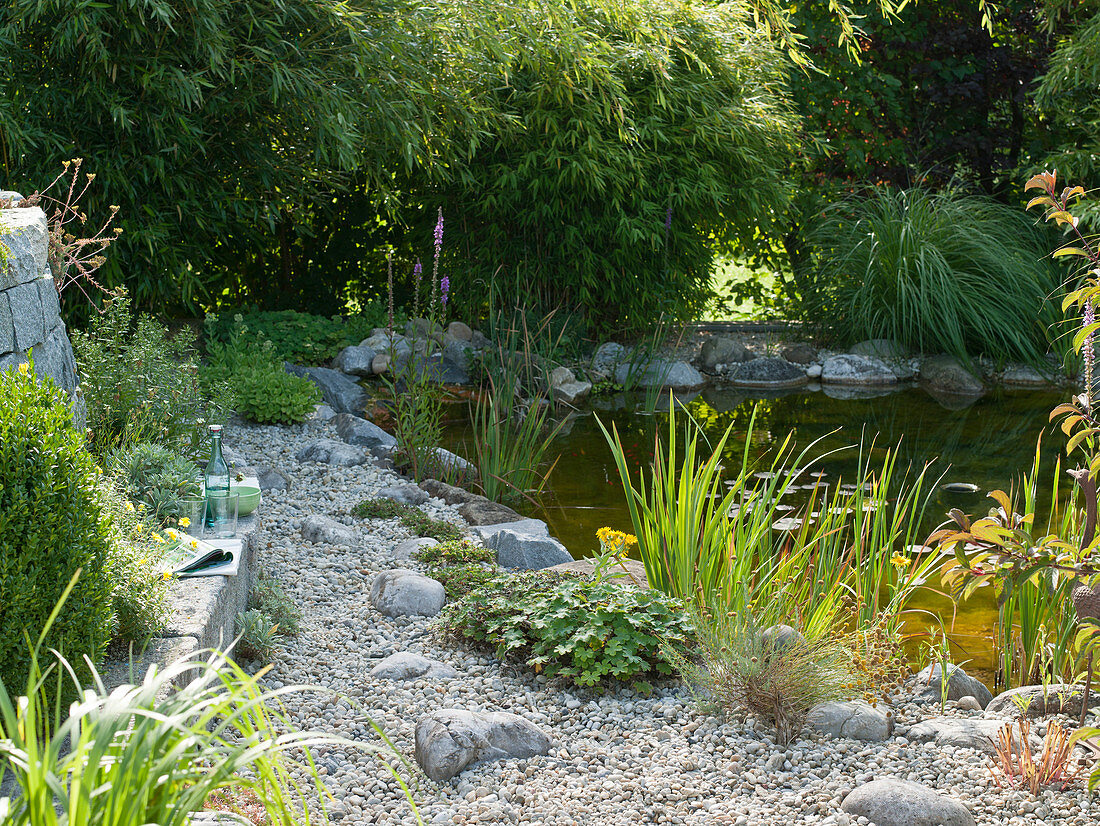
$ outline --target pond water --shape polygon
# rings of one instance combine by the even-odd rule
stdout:
[[[991,505],[985,494],[996,488],[1008,490],[1032,466],[1038,437],[1044,433],[1042,488],[1048,490],[1056,458],[1063,442],[1048,423],[1049,411],[1066,397],[1065,391],[999,391],[967,405],[941,403],[918,387],[858,394],[808,389],[769,398],[733,389],[711,388],[685,402],[710,436],[719,437],[732,422],[736,426],[728,447],[730,468],[739,466],[751,415],[758,411],[751,453],[764,459],[793,430],[798,447],[821,438],[812,455],[873,441],[880,457],[887,448],[899,446],[900,466],[918,469],[932,460],[932,478],[941,484],[969,483],[977,492],[950,492],[939,486],[932,497],[926,527],[930,533],[953,506],[971,514],[983,512]],[[550,453],[561,456],[550,477],[551,496],[534,516],[541,517],[575,557],[591,556],[599,547],[594,534],[601,525],[628,531],[632,529],[618,472],[596,420],[616,425],[634,467],[647,467],[652,460],[655,427],[667,428],[667,413],[646,414],[643,399],[621,396],[595,400],[590,408],[573,417]],[[991,680],[993,665],[991,641],[995,613],[991,594],[981,594],[956,610],[949,598],[925,592],[914,606],[939,615],[948,628],[958,661],[967,661],[966,670]],[[853,478],[859,451],[848,450],[813,463],[833,477]],[[468,429],[458,424],[449,429],[448,440],[460,452],[469,441]],[[909,632],[925,632],[931,621],[926,617],[910,620]]]

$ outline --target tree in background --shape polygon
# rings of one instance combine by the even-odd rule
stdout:
[[[410,93],[418,83],[431,84],[423,51],[431,43],[409,34],[423,12],[402,0],[350,3],[333,0],[196,0],[185,5],[164,0],[95,4],[77,0],[12,0],[0,7],[0,159],[5,184],[28,193],[54,178],[62,160],[80,155],[97,178],[84,205],[93,219],[117,203],[124,232],[101,275],[111,283],[126,282],[137,304],[160,311],[211,302],[233,285],[224,276],[248,260],[263,260],[266,277],[288,289],[294,274],[290,255],[293,238],[302,229],[295,217],[355,184],[380,193],[391,187],[397,165],[429,169],[446,141],[447,124],[460,123],[468,106],[451,106],[448,89],[434,88],[431,97]]]

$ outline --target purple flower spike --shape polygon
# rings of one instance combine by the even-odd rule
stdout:
[[[441,305],[445,309],[448,298],[450,284],[448,275],[444,275],[440,282],[441,294]]]
[[[1082,350],[1085,368],[1085,397],[1091,402],[1095,355],[1093,334],[1089,334],[1085,339]],[[1088,299],[1085,304],[1082,322],[1082,327],[1087,328],[1096,322],[1095,306],[1092,300]]]
[[[438,217],[434,232],[434,236],[435,254],[437,260],[441,251],[443,236],[443,217],[442,208],[440,207],[438,211]]]

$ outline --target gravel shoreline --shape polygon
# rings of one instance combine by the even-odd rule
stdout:
[[[581,691],[504,665],[493,658],[442,645],[430,635],[431,618],[387,618],[371,607],[368,597],[375,574],[400,565],[422,570],[420,563],[395,561],[393,545],[412,536],[394,520],[361,520],[351,515],[351,507],[386,486],[405,481],[394,472],[371,465],[344,467],[295,460],[295,452],[313,438],[339,438],[331,423],[312,422],[293,428],[250,426],[235,422],[226,427],[226,442],[246,465],[276,467],[291,478],[289,491],[265,491],[258,541],[260,568],[279,580],[304,613],[299,637],[286,641],[263,683],[268,688],[304,683],[324,688],[322,693],[292,696],[286,708],[296,726],[334,732],[358,741],[379,742],[369,720],[380,726],[409,762],[401,774],[411,786],[425,824],[635,825],[640,824],[840,824],[869,822],[841,812],[840,802],[849,791],[875,778],[892,777],[917,781],[963,803],[979,824],[1090,824],[1098,811],[1079,783],[1067,792],[1045,791],[1037,798],[995,785],[986,755],[971,749],[912,742],[905,736],[911,726],[935,712],[909,702],[894,707],[895,731],[886,742],[868,743],[806,731],[785,750],[776,746],[766,726],[749,719],[719,719],[701,712],[683,685],[668,681],[646,698],[626,689],[603,694]],[[476,765],[443,785],[421,776],[412,759],[414,727],[422,715],[445,708],[513,712],[539,726],[556,741],[549,755]],[[374,755],[321,748],[315,754],[320,771],[336,802],[329,807],[334,821],[343,824],[415,824],[400,787]],[[369,677],[370,669],[385,657],[404,650],[447,662],[461,673],[456,679],[397,682]],[[355,545],[312,544],[301,537],[301,522],[310,515],[326,515],[359,531]],[[433,516],[463,523],[454,509],[433,498],[422,508]],[[948,715],[979,716],[948,708]]]

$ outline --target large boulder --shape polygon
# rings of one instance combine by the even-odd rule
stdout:
[[[695,368],[683,361],[671,362],[659,359],[652,359],[643,364],[621,363],[615,368],[614,376],[617,383],[642,388],[670,388],[674,390],[694,390],[705,386],[706,380]]]
[[[843,811],[857,817],[864,817],[876,826],[975,826],[974,817],[961,802],[941,795],[934,790],[914,782],[893,778],[880,778],[861,785],[847,795],[842,804]]]
[[[927,358],[920,364],[920,382],[935,394],[947,394],[957,396],[975,397],[984,394],[984,386],[981,380],[951,355],[943,354]]]
[[[512,758],[527,758],[548,753],[552,744],[550,737],[536,726],[518,715],[504,712],[477,712],[454,709],[444,709],[419,718],[415,731],[415,758],[428,777],[437,782],[445,782],[473,764]]]
[[[444,363],[455,368],[463,374],[468,374],[474,356],[477,352],[469,341],[448,337],[443,347],[442,356]]]
[[[625,585],[632,585],[643,588],[649,587],[648,580],[644,565],[641,561],[628,558],[624,558],[609,567],[603,572],[603,579],[610,579]],[[596,563],[591,557],[551,566],[547,571],[566,574],[574,574],[584,577],[591,577],[595,575]]]
[[[819,356],[818,350],[810,344],[804,343],[794,343],[784,347],[781,352],[783,358],[792,363],[802,365],[809,365],[817,361]]]
[[[947,693],[945,698],[941,698],[942,681],[940,664],[934,663],[921,670],[912,681],[915,685],[915,699],[920,702],[956,701],[965,696],[971,696],[977,699],[982,708],[986,707],[992,699],[992,694],[981,681],[967,674],[960,666],[948,665]]]
[[[448,664],[409,652],[399,652],[385,658],[370,670],[369,675],[374,678],[396,681],[405,681],[419,679],[433,680],[438,679],[450,679],[459,676],[459,672]]]
[[[776,357],[755,358],[740,365],[729,375],[729,381],[735,386],[765,389],[780,389],[800,387],[807,383],[808,379],[804,370],[793,365],[784,359]]]
[[[311,515],[302,521],[301,530],[303,538],[308,542],[351,546],[355,544],[356,538],[356,533],[354,529],[323,515]]]
[[[833,737],[845,737],[868,742],[880,742],[889,738],[893,729],[893,716],[881,709],[875,708],[864,702],[830,702],[816,705],[808,715],[806,723],[810,728]]]
[[[550,536],[546,523],[536,519],[523,519],[518,521],[492,525],[475,526],[471,529],[481,540],[484,545],[496,551],[498,564],[505,568],[539,570],[574,560],[571,555],[559,541]]]
[[[460,321],[453,321],[448,324],[445,332],[449,336],[460,341],[471,342],[474,334],[472,329],[467,325]]]
[[[904,345],[892,339],[870,339],[857,343],[850,348],[850,353],[863,356],[869,356],[885,360],[889,360],[906,358],[910,353],[909,349]]]
[[[370,593],[370,603],[381,613],[390,617],[414,615],[423,616],[437,616],[445,603],[445,592],[442,583],[409,569],[398,568],[379,573],[373,581]]]
[[[407,483],[402,483],[383,487],[376,493],[377,497],[387,499],[404,505],[415,506],[427,503],[430,495],[415,484]]]
[[[427,479],[420,483],[420,487],[431,496],[439,499],[450,505],[462,504],[468,502],[483,500],[487,502],[486,498],[470,492],[460,487],[455,486],[433,479]]]
[[[824,362],[820,379],[823,384],[827,383],[847,385],[888,385],[897,383],[897,375],[883,360],[875,356],[852,354],[832,356]]]
[[[703,370],[713,373],[719,365],[729,365],[752,360],[755,356],[743,343],[735,339],[720,337],[712,337],[703,343],[697,361],[698,366]]]
[[[484,497],[477,497],[476,499],[468,500],[459,505],[458,512],[471,526],[494,526],[504,523],[513,523],[525,519],[520,514],[505,505],[491,501]]]
[[[608,379],[613,375],[616,368],[622,363],[629,360],[629,352],[621,345],[614,342],[608,342],[601,345],[594,354],[590,365],[592,373],[601,379]]]
[[[361,413],[365,407],[367,396],[363,388],[338,370],[321,367],[304,367],[288,363],[284,365],[286,371],[297,376],[308,378],[321,390],[325,402],[338,413]]]
[[[359,448],[342,442],[330,439],[319,439],[305,445],[296,452],[296,459],[301,462],[309,461],[342,466],[354,466],[366,463],[369,457],[366,452]]]
[[[1032,388],[1043,388],[1056,386],[1057,382],[1053,374],[1045,375],[1031,366],[1022,364],[1016,364],[1006,367],[1000,379],[1006,386]]]
[[[361,417],[348,413],[341,413],[336,418],[336,425],[338,436],[349,444],[367,448],[370,452],[376,455],[389,455],[396,449],[398,444],[396,438],[373,423]]]
[[[1045,686],[1037,685],[1020,687],[1003,692],[995,697],[986,705],[984,714],[986,718],[1002,720],[1006,718],[1026,718],[1039,717],[1054,714],[1064,714],[1074,718],[1080,718],[1084,696],[1083,686],[1056,683]],[[1090,710],[1100,709],[1100,694],[1093,691],[1090,695],[1089,706]]]
[[[360,377],[361,378],[373,376],[372,364],[378,353],[368,346],[359,345],[345,347],[337,356],[333,363],[334,368],[344,373]]]
[[[969,717],[938,717],[925,720],[911,727],[906,736],[913,742],[932,742],[941,747],[950,746],[957,748],[968,748],[991,755],[995,754],[994,744],[1006,721]],[[1041,747],[1041,741],[1034,733],[1029,736],[1030,745],[1035,751]],[[1013,726],[1013,742],[1019,745],[1019,730]]]

